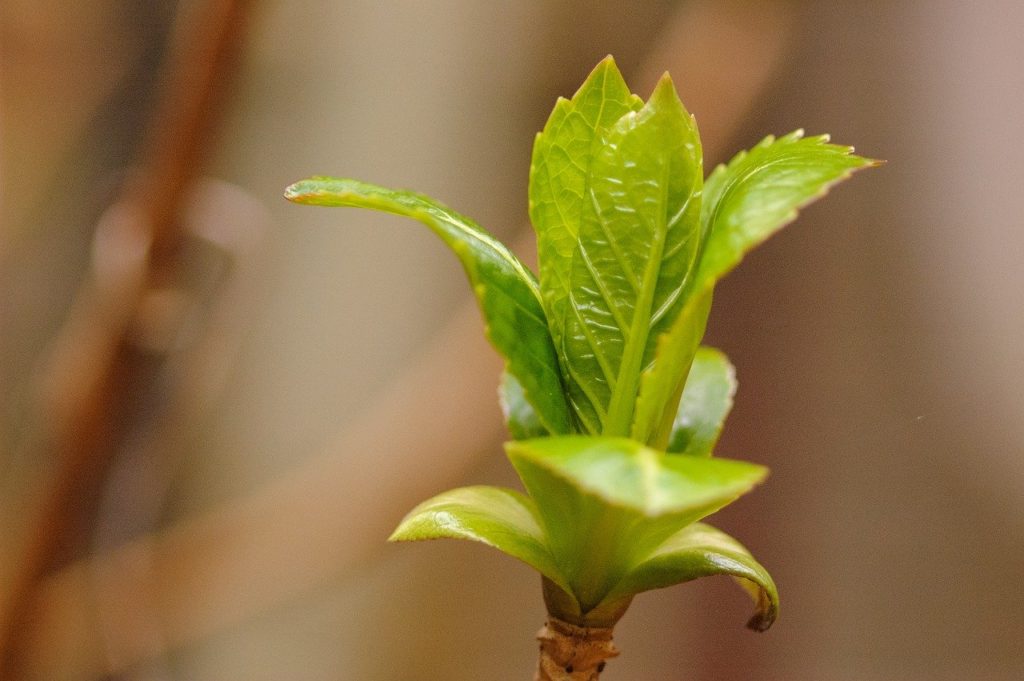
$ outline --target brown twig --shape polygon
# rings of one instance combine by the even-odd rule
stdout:
[[[598,681],[608,659],[614,658],[620,654],[613,642],[613,627],[580,627],[550,616],[537,635],[540,653],[534,681]]]
[[[211,0],[178,21],[158,105],[153,114],[138,171],[98,224],[92,271],[77,299],[46,374],[44,408],[54,426],[53,443],[57,464],[54,479],[38,512],[24,559],[14,580],[0,636],[0,678],[17,679],[23,674],[25,646],[32,634],[38,585],[48,574],[74,557],[117,448],[131,427],[133,406],[152,389],[164,357],[137,343],[135,335],[151,294],[173,283],[182,263],[180,250],[184,239],[179,212],[206,152],[227,80],[232,71],[242,36],[247,0]]]

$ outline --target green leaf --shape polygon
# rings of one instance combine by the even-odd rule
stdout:
[[[852,147],[829,144],[829,135],[804,138],[802,129],[777,139],[770,135],[749,151],[739,153],[726,165],[719,165],[707,179],[702,219],[708,233],[706,246],[701,259],[698,279],[701,284],[718,280],[737,265],[745,253],[797,218],[799,209],[825,195],[833,185],[848,178],[857,170],[876,165],[880,162],[854,155]]]
[[[667,448],[675,416],[696,351],[704,334],[713,295],[713,287],[704,289],[689,297],[669,331],[658,338],[654,364],[641,374],[641,385],[634,416],[632,439],[647,443],[656,449]]]
[[[485,330],[490,341],[506,360],[508,370],[519,382],[527,399],[546,428],[553,433],[571,432],[571,418],[562,385],[558,364],[535,279],[528,269],[507,248],[474,222],[428,197],[408,191],[397,191],[354,180],[323,177],[315,177],[294,184],[286,190],[285,197],[299,203],[327,206],[350,206],[374,209],[415,219],[433,230],[459,257],[477,297],[486,325]]]
[[[778,139],[768,137],[748,152],[741,152],[726,165],[719,166],[706,181],[701,212],[702,229],[705,236],[696,276],[692,280],[686,306],[669,331],[660,339],[655,361],[641,379],[640,398],[632,428],[632,436],[659,448],[667,444],[686,374],[678,372],[689,365],[695,350],[693,339],[698,328],[703,333],[710,297],[716,282],[738,264],[745,254],[797,217],[800,208],[824,195],[831,186],[850,177],[854,171],[879,163],[852,154],[852,148],[827,143],[828,136],[804,138],[801,130]]]
[[[550,434],[541,422],[536,412],[526,399],[522,387],[516,378],[506,371],[502,375],[499,390],[499,401],[508,429],[514,440],[520,440],[546,436]]]
[[[710,456],[721,432],[726,417],[731,409],[737,385],[734,368],[724,353],[710,347],[702,347],[697,350],[688,375],[674,423],[667,452],[698,456]]]
[[[474,486],[447,491],[420,504],[407,515],[390,537],[388,541],[413,541],[444,538],[464,539],[479,542],[495,548],[530,565],[561,588],[567,588],[567,584],[552,559],[532,501],[521,493],[508,489],[485,486]]]
[[[734,577],[755,602],[755,613],[746,626],[758,631],[767,630],[777,617],[779,602],[776,586],[770,575],[739,542],[728,535],[706,524],[697,523],[678,530],[629,571],[608,595],[598,610],[617,611],[623,601],[628,602],[634,595],[644,591],[666,587],[709,575],[728,575]]]
[[[592,162],[589,189],[592,209],[584,211],[570,277],[570,305],[565,312],[562,356],[571,403],[582,413],[597,413],[604,436],[629,436],[641,370],[653,360],[656,337],[668,328],[684,302],[683,293],[692,274],[699,243],[702,172],[700,143],[694,120],[684,109],[669,78],[665,75],[642,110],[626,114],[611,129]]]
[[[624,438],[566,436],[506,443],[507,454],[534,502],[554,560],[580,607],[578,618],[586,621],[587,613],[600,603],[633,565],[681,527],[690,524],[730,503],[762,480],[768,471],[763,467],[739,461],[666,455]]]
[[[569,281],[583,214],[592,210],[590,193],[591,165],[603,142],[607,129],[623,116],[642,107],[642,100],[630,93],[612,58],[608,56],[598,64],[571,100],[559,99],[542,132],[536,136],[531,164],[529,186],[529,213],[537,235],[540,287],[555,347],[561,348],[564,331],[564,322],[569,312]],[[593,408],[584,401],[577,410],[586,429],[591,432],[600,431],[599,420]]]

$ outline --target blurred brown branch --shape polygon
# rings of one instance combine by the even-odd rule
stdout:
[[[163,83],[162,96],[151,121],[146,145],[137,171],[97,226],[90,278],[81,290],[46,373],[43,406],[53,426],[53,446],[58,461],[53,481],[38,512],[24,559],[20,562],[0,632],[0,675],[8,680],[22,677],[27,641],[33,636],[39,583],[46,575],[80,554],[82,533],[94,512],[99,492],[119,446],[132,428],[131,414],[144,395],[153,392],[165,361],[165,349],[152,345],[171,311],[166,304],[179,284],[185,235],[181,212],[207,150],[225,84],[233,69],[248,3],[241,0],[213,0],[180,17]]]

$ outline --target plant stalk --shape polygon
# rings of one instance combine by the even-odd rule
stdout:
[[[538,667],[533,681],[597,681],[605,666],[606,660],[621,654],[612,641],[613,627],[580,627],[549,616],[547,621],[537,634],[537,638],[540,643],[540,651]]]

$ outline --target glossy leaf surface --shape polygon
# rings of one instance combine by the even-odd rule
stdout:
[[[529,190],[530,217],[537,234],[540,286],[555,347],[563,348],[566,322],[573,313],[569,296],[572,265],[577,253],[581,223],[585,214],[593,211],[590,188],[594,158],[602,149],[607,130],[623,116],[642,107],[643,101],[631,94],[613,60],[609,57],[598,64],[571,100],[559,99],[543,131],[536,137],[531,164]],[[576,410],[587,431],[597,433],[600,428],[599,414],[580,390],[570,387],[570,397],[576,403]]]
[[[642,368],[653,359],[656,336],[670,325],[678,312],[697,251],[700,231],[701,151],[695,124],[679,100],[669,77],[662,78],[647,104],[639,111],[625,115],[611,129],[591,168],[590,193],[593,210],[583,212],[578,245],[570,276],[570,315],[566,318],[563,350],[569,388],[579,388],[581,394],[571,393],[574,405],[585,399],[601,419],[601,433],[611,436],[628,436]]]
[[[667,444],[686,373],[678,373],[692,361],[694,328],[705,325],[710,296],[716,282],[738,264],[744,255],[795,218],[800,208],[825,194],[831,186],[850,177],[854,171],[878,163],[852,154],[852,148],[829,144],[827,136],[803,138],[800,130],[778,139],[768,137],[748,152],[741,152],[726,165],[718,166],[705,183],[701,215],[702,229],[706,235],[696,275],[684,310],[667,334],[660,339],[655,363],[644,373],[637,412],[632,431],[633,437],[661,448]]]
[[[571,100],[560,99],[534,146],[530,172],[529,211],[538,238],[539,282],[511,252],[478,225],[428,197],[349,180],[318,177],[292,185],[285,196],[300,203],[371,208],[413,218],[433,230],[460,258],[483,313],[488,337],[507,361],[499,397],[512,438],[505,450],[530,495],[492,487],[470,487],[443,493],[413,509],[394,533],[392,540],[459,538],[489,544],[539,570],[549,613],[580,626],[613,626],[636,594],[709,575],[730,575],[748,591],[756,604],[750,628],[766,630],[778,613],[778,595],[771,577],[738,541],[699,521],[749,491],[768,474],[763,466],[711,457],[737,388],[733,368],[722,352],[700,347],[717,281],[735,267],[746,253],[796,217],[799,209],[857,170],[875,164],[822,137],[804,138],[800,130],[779,139],[769,137],[703,178],[699,133],[666,74],[646,104],[630,92],[610,56],[599,64]]]
[[[657,449],[666,449],[684,388],[695,354],[704,335],[713,295],[713,288],[707,288],[688,298],[669,331],[658,337],[654,364],[644,371],[640,379],[641,385],[635,409],[631,437],[637,441],[644,442]]]
[[[739,542],[723,532],[703,523],[695,523],[680,530],[668,538],[644,559],[629,570],[623,579],[610,592],[598,610],[606,608],[614,612],[618,603],[644,591],[666,587],[706,576],[727,575],[734,577],[755,602],[755,612],[747,626],[760,632],[769,628],[777,616],[779,603],[777,589],[770,575]]]
[[[708,458],[675,456],[657,452],[626,438],[573,436],[543,438],[505,444],[507,453],[534,502],[553,557],[580,606],[582,616],[601,602],[630,566],[679,529],[723,507],[746,492],[763,479],[767,472],[764,467],[744,462]]]
[[[458,256],[474,289],[484,318],[488,338],[506,360],[508,371],[516,377],[527,399],[546,428],[552,433],[569,433],[571,418],[563,390],[558,364],[536,282],[532,274],[507,248],[474,222],[428,197],[411,192],[393,190],[354,180],[316,177],[290,186],[284,194],[288,199],[300,203],[328,206],[350,206],[374,209],[416,219],[434,231]]]
[[[719,165],[707,179],[702,216],[707,232],[707,239],[698,274],[698,286],[704,287],[718,280],[736,266],[745,254],[797,217],[799,209],[825,195],[833,185],[850,177],[856,170],[875,165],[877,161],[854,155],[852,147],[830,144],[828,135],[805,138],[801,129],[780,138],[768,137],[748,151],[739,153],[727,164]]]
[[[536,412],[526,399],[522,387],[514,376],[506,371],[502,375],[499,387],[499,401],[509,432],[514,440],[529,439],[549,435],[548,431],[541,422]]]
[[[668,452],[697,456],[710,456],[722,430],[725,419],[731,409],[737,385],[734,368],[724,353],[710,347],[700,347],[696,353],[688,375],[669,441]]]
[[[412,541],[445,538],[465,539],[489,545],[526,563],[563,588],[568,586],[552,560],[532,501],[522,494],[513,490],[484,486],[474,486],[447,491],[420,504],[409,513],[390,537],[390,541]]]

